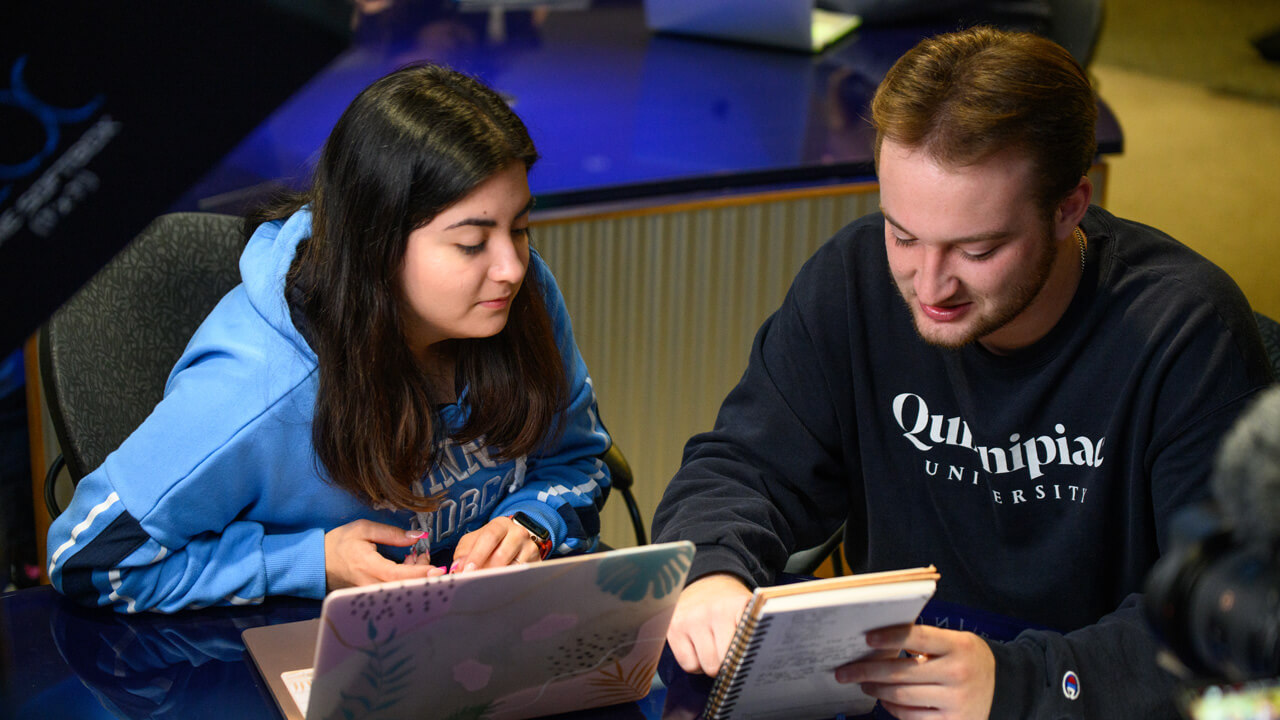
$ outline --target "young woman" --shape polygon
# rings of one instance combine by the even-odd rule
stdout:
[[[431,65],[393,72],[363,91],[339,119],[324,148],[311,189],[263,213],[240,261],[243,282],[221,301],[194,336],[169,379],[164,399],[136,432],[77,486],[73,502],[49,530],[49,575],[57,589],[83,602],[130,612],[258,602],[271,594],[321,598],[327,589],[529,561],[593,548],[609,477],[599,458],[611,441],[599,422],[591,382],[575,345],[562,298],[545,263],[528,245],[531,198],[526,174],[537,154],[525,128],[496,93],[464,75]]]

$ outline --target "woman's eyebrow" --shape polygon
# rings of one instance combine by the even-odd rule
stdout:
[[[459,227],[468,226],[491,227],[496,227],[497,221],[491,218],[480,217],[476,218],[466,218],[458,221],[446,227],[445,230],[450,230]],[[534,198],[531,197],[521,210],[515,217],[518,218],[529,213],[534,205]]]

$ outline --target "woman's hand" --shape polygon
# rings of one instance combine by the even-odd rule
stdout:
[[[406,580],[445,574],[445,568],[430,565],[428,558],[418,557],[416,563],[400,564],[384,557],[377,551],[377,545],[404,546],[412,545],[422,537],[421,531],[407,531],[402,528],[362,519],[341,526],[326,533],[324,538],[326,581],[328,590],[395,580]]]
[[[528,532],[508,516],[494,518],[481,528],[465,535],[460,539],[454,554],[454,561],[448,572],[456,572],[484,568],[501,567],[517,563],[530,563],[541,559],[541,553]]]

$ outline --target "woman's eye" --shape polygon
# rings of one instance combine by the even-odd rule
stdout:
[[[901,247],[905,247],[909,246],[914,242],[914,238],[905,238],[893,235],[893,239],[896,245]]]
[[[486,243],[483,242],[472,245],[468,245],[460,244],[457,246],[464,255],[476,255],[480,253],[484,250],[485,244]]]

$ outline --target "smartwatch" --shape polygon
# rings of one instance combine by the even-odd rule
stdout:
[[[552,538],[549,530],[522,511],[519,511],[510,516],[513,521],[527,532],[539,551],[540,559],[546,559],[552,551]]]

